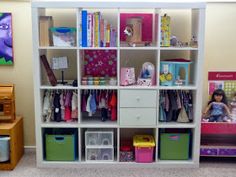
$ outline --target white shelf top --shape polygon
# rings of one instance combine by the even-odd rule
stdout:
[[[81,47],[78,49],[83,50],[116,50],[119,48],[117,47]]]
[[[197,86],[191,85],[189,86],[158,86],[158,89],[163,90],[197,90]]]
[[[155,129],[156,127],[156,125],[145,125],[141,126],[133,125],[121,125],[118,127],[123,128],[138,128],[136,129],[141,128],[141,129],[144,128],[151,128]]]
[[[63,49],[67,49],[70,50],[72,49],[75,50],[79,48],[75,47],[64,47],[50,46],[39,46],[39,49],[49,49],[53,50],[54,48],[54,50],[59,49],[59,50]]]
[[[104,122],[96,120],[82,120],[79,126],[83,128],[83,127],[86,128],[84,127],[89,128],[102,128],[100,127],[105,128],[117,128],[119,126],[117,122],[118,121],[110,121],[108,120]]]
[[[192,50],[197,51],[198,49],[199,48],[187,47],[160,47],[160,50]]]
[[[183,123],[169,122],[158,122],[157,127],[160,128],[195,128],[196,126],[196,124],[192,123]]]
[[[120,47],[120,50],[156,50],[159,48],[155,47]]]
[[[103,85],[97,85],[99,86],[91,85],[92,86],[88,85],[82,85],[78,87],[81,89],[105,89],[103,90],[108,89],[118,89],[118,86]]]
[[[131,85],[129,86],[119,86],[119,89],[142,89],[140,90],[145,89],[152,89],[150,90],[154,89],[157,89],[157,86],[143,86],[135,85]]]
[[[168,9],[173,8],[177,9],[194,8],[204,8],[206,7],[206,3],[202,2],[174,2],[160,1],[158,2],[154,0],[144,0],[146,1],[140,0],[129,1],[123,0],[73,0],[67,0],[69,1],[61,0],[33,0],[32,3],[32,7],[55,7],[72,8],[81,7],[85,8],[90,7],[98,9],[99,8],[128,8],[142,8],[140,9],[147,8],[164,8]]]
[[[50,89],[54,90],[59,89],[68,89],[75,90],[79,88],[77,87],[63,85],[59,86],[61,85],[57,86],[50,86],[43,85],[39,87],[41,88],[39,89]]]
[[[46,128],[50,128],[48,127],[52,128],[50,127],[55,128],[78,128],[78,124],[79,126],[78,122],[67,122],[69,123],[65,122],[50,122],[48,123],[43,123],[42,122],[41,127]]]
[[[86,149],[114,149],[114,146],[110,145],[105,145],[107,146],[103,145],[98,146],[100,145],[86,145]]]
[[[157,163],[161,164],[165,165],[163,164],[170,165],[181,165],[194,164],[194,161],[192,159],[186,160],[162,160],[158,159]]]

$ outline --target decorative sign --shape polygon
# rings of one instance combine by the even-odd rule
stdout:
[[[233,94],[236,93],[236,72],[220,71],[219,72],[215,71],[213,72],[209,72],[208,75],[208,91],[209,95],[212,95],[213,91],[217,89],[222,89],[224,90],[226,95],[228,99],[232,98]]]
[[[64,69],[68,68],[68,64],[67,57],[55,57],[53,58],[52,59],[52,69]]]

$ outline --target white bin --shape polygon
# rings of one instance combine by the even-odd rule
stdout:
[[[5,162],[9,160],[10,158],[10,137],[0,137],[0,162]]]

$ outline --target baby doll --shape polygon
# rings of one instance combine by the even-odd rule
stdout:
[[[227,101],[226,96],[223,90],[222,89],[218,89],[214,91],[211,99],[208,104],[208,105],[205,110],[203,114],[204,118],[209,119],[208,121],[211,122],[226,122],[230,121],[230,113],[229,109],[227,105]],[[209,117],[207,117],[207,115],[209,112]],[[227,114],[228,116],[228,117],[226,116]]]

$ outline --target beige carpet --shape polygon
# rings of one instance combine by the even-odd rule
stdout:
[[[202,177],[236,177],[236,161],[230,161],[226,162],[222,161],[207,162],[205,161],[201,164],[199,169],[166,169],[168,168],[160,169],[156,168],[150,169],[137,168],[133,169],[132,168],[128,169],[128,168],[123,169],[112,167],[113,168],[99,169],[84,168],[82,169],[40,169],[36,168],[35,155],[35,151],[27,151],[16,168],[12,171],[9,172],[5,171],[0,171],[0,177]]]

